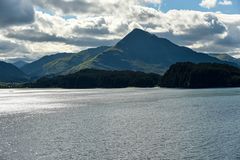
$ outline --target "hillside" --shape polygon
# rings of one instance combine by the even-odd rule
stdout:
[[[110,47],[105,46],[101,46],[101,47],[87,49],[75,54],[65,57],[54,60],[46,64],[45,67],[48,71],[52,73],[65,74],[73,73],[78,71],[84,68],[86,68],[85,65],[99,54],[108,49]]]
[[[219,54],[215,53],[213,54],[208,54],[211,56],[219,59],[220,60],[228,62],[234,63],[240,66],[240,59],[235,58],[231,56],[228,54]]]
[[[150,74],[152,73],[147,74],[142,72],[124,71],[109,71],[99,70],[89,69],[85,69],[73,74],[62,76],[53,77],[49,78],[50,77],[44,77],[38,80],[34,83],[28,84],[26,84],[26,87],[39,88],[115,88],[136,87],[153,87],[158,85],[160,81],[161,76],[156,74]]]
[[[20,68],[23,72],[32,77],[40,77],[46,75],[52,74],[56,74],[56,73],[54,70],[53,72],[49,70],[46,66],[47,64],[52,62],[58,59],[59,59],[70,56],[72,55],[69,53],[59,53],[57,54],[45,56],[41,58],[40,59],[33,62],[25,65],[21,68]]]
[[[103,46],[102,47],[92,48],[85,50],[82,51],[78,53],[73,54],[61,53],[53,55],[47,56],[45,56],[38,60],[21,68],[24,72],[32,76],[33,77],[40,77],[53,74],[67,74],[71,72],[67,72],[73,68],[77,68],[80,64],[84,67],[84,63],[88,62],[90,60],[100,53],[109,48],[110,47]],[[77,69],[75,70],[79,71],[81,68]]]
[[[226,87],[239,87],[240,85],[240,69],[229,65],[224,64],[208,63],[202,63],[198,64],[190,63],[179,63],[172,65],[162,78],[160,86],[164,87],[177,88],[205,88]]]
[[[15,66],[9,63],[4,62],[0,61],[0,82],[12,83],[19,82],[24,82],[28,80],[28,78],[25,73],[24,73],[19,69]]]
[[[18,61],[17,61],[13,63],[12,64],[17,67],[20,68],[22,68],[24,65],[29,64],[27,62],[20,60]]]

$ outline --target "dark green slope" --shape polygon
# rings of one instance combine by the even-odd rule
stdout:
[[[196,64],[188,62],[189,63],[177,63],[171,66],[169,70],[166,72],[162,78],[160,86],[164,87],[177,88],[205,88],[226,87],[240,87],[240,69],[236,67],[225,64],[209,63],[204,63]]]
[[[28,80],[28,78],[25,73],[24,73],[19,69],[15,66],[9,63],[4,62],[0,61],[0,82],[12,83],[15,82],[24,82]]]
[[[224,63],[216,58],[206,55],[208,54],[198,53],[188,48],[179,46],[173,43],[168,40],[163,38],[159,38],[154,35],[139,29],[135,29],[125,37],[118,43],[115,46],[99,55],[93,60],[88,65],[88,67],[93,68],[107,69],[112,70],[112,69],[123,70],[132,70],[148,72],[162,73],[166,71],[169,66],[177,62],[184,62],[188,61],[196,63],[203,62],[207,62]]]
[[[153,87],[158,85],[160,81],[161,76],[157,74],[149,73],[147,74],[142,72],[124,71],[110,71],[100,70],[90,69],[86,69],[80,71],[73,74],[65,75],[54,77],[45,77],[38,80],[34,83],[24,85],[27,87],[38,88],[115,88],[136,87]]]

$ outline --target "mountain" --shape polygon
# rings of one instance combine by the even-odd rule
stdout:
[[[206,54],[196,52],[190,49],[185,47],[179,46],[166,39],[158,37],[145,31],[139,29],[135,29],[127,35],[114,46],[110,47],[100,47],[88,49],[74,54],[58,54],[44,57],[30,64],[26,65],[21,69],[26,73],[34,77],[39,77],[52,74],[64,75],[74,73],[80,70],[89,68],[93,69],[110,70],[127,70],[158,73],[159,74],[163,74],[169,67],[171,65],[177,62],[188,62],[186,61],[197,63],[203,62],[220,63],[227,63]]]
[[[78,71],[85,67],[84,66],[97,56],[99,54],[111,47],[103,46],[102,46],[100,47],[87,49],[75,54],[71,54],[70,56],[65,57],[56,59],[45,65],[46,70],[47,70],[51,73],[60,74],[64,74],[73,73]]]
[[[167,72],[164,75],[161,80],[160,86],[162,87],[177,88],[206,88],[227,87],[240,87],[240,69],[236,67],[229,65],[225,64],[209,63],[202,63],[196,64],[188,62],[184,62],[186,63],[177,63],[171,66]]]
[[[42,76],[51,74],[55,74],[55,72],[52,72],[47,69],[46,65],[49,63],[62,58],[71,56],[71,54],[69,53],[59,53],[57,54],[45,56],[36,61],[33,62],[23,66],[22,68],[21,66],[21,70],[28,75],[32,77],[40,77]]]
[[[86,69],[77,72],[73,74],[65,75],[54,77],[45,77],[41,78],[34,83],[26,84],[25,83],[25,87],[40,88],[115,88],[136,87],[153,87],[158,85],[160,81],[161,76],[157,74],[149,73],[138,72],[128,71],[109,71],[90,69]]]
[[[191,62],[198,63],[203,62],[220,63],[224,63],[224,62],[216,58],[210,56],[206,54],[196,52],[188,48],[177,45],[164,38],[160,38],[154,35],[139,29],[135,29],[125,37],[114,46],[110,48],[99,54],[95,57],[89,61],[82,65],[78,66],[78,69],[87,68],[94,68],[108,70],[128,70],[150,72],[158,73],[163,74],[169,67],[171,65],[177,62]]]
[[[18,61],[17,61],[13,63],[12,64],[17,67],[20,68],[22,68],[24,65],[29,64],[27,62],[20,60]]]
[[[56,74],[65,74],[69,73],[69,70],[73,70],[78,71],[82,68],[77,69],[80,64],[82,66],[90,60],[110,47],[102,46],[100,47],[87,49],[82,51],[78,53],[73,54],[65,53],[61,53],[53,55],[43,57],[40,59],[21,68],[24,72],[28,74],[32,77],[39,77],[47,75]]]
[[[15,82],[24,82],[28,80],[28,78],[25,73],[22,72],[22,71],[12,64],[0,61],[0,82],[12,83]]]
[[[240,59],[235,58],[231,56],[228,54],[219,54],[216,53],[212,54],[208,54],[211,56],[219,59],[220,60],[234,63],[240,65]]]

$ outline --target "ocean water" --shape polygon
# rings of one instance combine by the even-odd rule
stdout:
[[[94,159],[107,160],[117,159],[126,160],[138,159],[143,160],[175,159],[198,160],[210,160],[214,159],[225,160],[229,160],[240,159],[240,88],[228,89],[210,89],[192,90],[170,89],[157,88],[145,89],[128,88],[126,89],[103,89],[81,90],[48,89],[44,90],[20,89],[14,89],[0,90],[0,160],[76,160],[83,159],[90,160]]]

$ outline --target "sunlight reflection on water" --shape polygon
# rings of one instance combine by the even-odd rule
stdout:
[[[240,89],[211,89],[193,90],[165,89],[161,88],[145,89],[128,88],[126,89],[106,89],[84,90],[64,90],[60,89],[42,90],[22,90],[20,89],[0,90],[0,159],[6,160],[25,159],[29,160],[42,159],[144,159],[240,159],[240,100]]]

